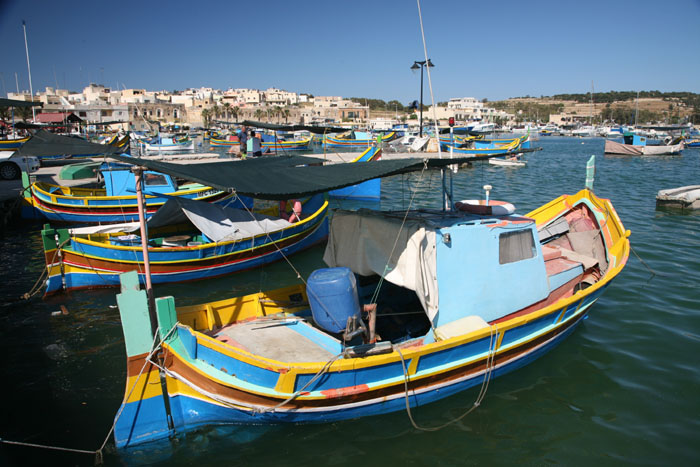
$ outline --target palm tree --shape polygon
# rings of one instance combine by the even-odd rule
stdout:
[[[273,112],[274,116],[276,116],[278,120],[278,123],[280,123],[280,118],[282,114],[282,110],[280,106],[274,106]]]
[[[230,103],[227,102],[223,104],[223,109],[225,113],[225,119],[228,120],[228,117],[231,110],[231,106]]]
[[[202,117],[204,127],[207,128],[209,127],[209,122],[211,115],[209,110],[204,108],[201,112],[201,119]]]
[[[233,117],[235,121],[238,121],[238,117],[240,110],[240,108],[238,107],[231,107],[231,112]]]
[[[285,123],[288,123],[288,118],[290,114],[290,113],[289,109],[285,108],[282,111],[283,114],[285,119]]]
[[[32,117],[32,108],[30,107],[20,107],[16,109],[18,113],[20,118],[25,122],[29,119],[33,118]]]
[[[221,108],[215,103],[210,109],[211,116],[215,119],[218,118],[221,113]]]
[[[259,108],[255,110],[255,118],[258,120],[260,120],[264,112]]]

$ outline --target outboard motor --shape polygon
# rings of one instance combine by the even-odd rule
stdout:
[[[337,334],[344,333],[343,339],[348,341],[357,335],[364,333],[365,327],[361,317],[356,281],[355,276],[349,268],[343,267],[318,269],[311,274],[307,282],[307,293],[313,318],[317,326],[331,333]]]

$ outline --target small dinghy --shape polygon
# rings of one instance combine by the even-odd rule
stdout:
[[[506,166],[513,167],[522,167],[526,166],[526,162],[523,158],[523,153],[519,153],[509,157],[498,157],[488,159],[490,165]]]
[[[668,189],[660,190],[657,195],[656,199],[657,207],[667,207],[694,210],[700,208],[700,185],[694,185]]]

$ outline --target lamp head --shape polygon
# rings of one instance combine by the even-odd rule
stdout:
[[[414,62],[414,64],[409,68],[412,70],[417,70],[421,67],[418,64],[418,62]]]
[[[429,58],[427,61],[427,66],[429,67],[433,67],[435,66],[431,61]]]

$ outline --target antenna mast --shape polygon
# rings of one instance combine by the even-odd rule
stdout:
[[[27,61],[29,80],[31,100],[33,104],[34,99],[31,75],[31,71],[29,58],[27,38],[26,29],[26,23],[23,19],[22,24],[24,33],[25,47]],[[36,120],[35,109],[32,104],[32,121],[35,122]]]

